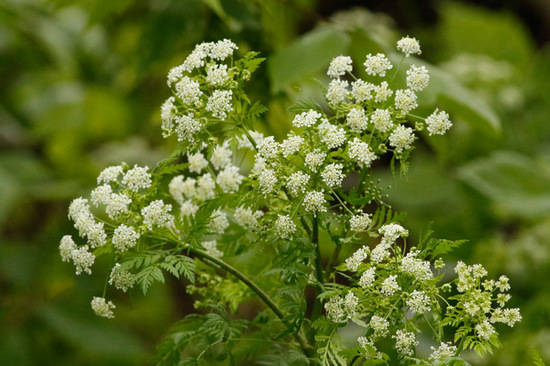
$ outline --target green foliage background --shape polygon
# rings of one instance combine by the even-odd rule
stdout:
[[[163,141],[160,132],[160,105],[170,93],[164,81],[168,69],[181,63],[197,42],[231,38],[243,51],[256,50],[269,59],[252,81],[250,96],[269,106],[262,131],[281,137],[293,116],[287,109],[292,102],[305,95],[319,96],[318,81],[326,81],[325,70],[332,58],[346,53],[361,61],[366,54],[392,47],[397,39],[408,34],[422,41],[424,59],[441,67],[432,74],[432,93],[425,96],[448,110],[456,123],[444,139],[426,139],[412,155],[410,173],[395,179],[384,169],[379,169],[379,178],[386,182],[393,207],[408,214],[405,224],[415,238],[432,221],[437,236],[470,241],[453,255],[468,262],[480,262],[494,275],[507,274],[511,278],[513,306],[522,308],[523,321],[511,330],[501,328],[503,349],[477,364],[498,365],[528,364],[533,345],[544,360],[550,360],[550,295],[546,283],[550,273],[550,102],[550,49],[536,46],[524,26],[513,13],[495,12],[448,1],[437,2],[438,23],[399,29],[388,15],[372,13],[364,7],[323,16],[316,1],[241,0],[77,1],[4,0],[0,5],[0,350],[0,365],[144,365],[169,326],[193,310],[182,282],[173,279],[167,286],[153,286],[147,297],[117,298],[117,319],[108,320],[95,317],[88,302],[103,286],[100,276],[75,276],[73,267],[61,262],[57,249],[61,236],[73,230],[65,214],[70,199],[88,193],[99,171],[109,164],[127,163],[153,166],[170,152],[172,141]],[[471,70],[458,70],[469,61],[473,65]],[[107,264],[98,263],[94,270],[98,271]]]

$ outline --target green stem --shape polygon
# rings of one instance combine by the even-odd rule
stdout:
[[[315,247],[315,251],[316,255],[315,262],[316,278],[318,283],[315,295],[314,305],[312,311],[311,320],[313,321],[321,316],[322,309],[322,305],[320,301],[317,296],[319,292],[324,281],[324,275],[322,266],[320,249],[319,245],[318,228],[318,219],[317,215],[313,215],[313,220],[311,232],[312,241]]]
[[[342,245],[336,243],[336,246],[333,253],[332,257],[330,258],[325,270],[325,278],[330,278],[332,267],[333,265],[337,260],[341,251]]]
[[[257,294],[260,298],[277,316],[281,320],[285,317],[283,313],[272,299],[257,285],[244,274],[229,264],[220,259],[210,255],[202,250],[196,249],[186,245],[185,249],[193,253],[198,257],[205,259],[219,266],[236,277],[248,286],[253,291]],[[300,347],[306,355],[310,355],[312,348],[300,334],[294,334],[295,337],[300,345]]]

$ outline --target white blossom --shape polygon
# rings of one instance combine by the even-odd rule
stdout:
[[[128,271],[120,269],[121,265],[118,263],[116,263],[112,270],[110,275],[109,284],[114,286],[118,289],[124,292],[133,287],[135,280],[135,275],[134,275]]]
[[[374,283],[375,279],[375,269],[374,267],[370,267],[362,274],[359,281],[359,285],[364,289],[367,289],[372,287]]]
[[[428,131],[430,136],[436,134],[443,135],[452,125],[451,121],[449,120],[449,116],[446,112],[442,111],[440,112],[437,108],[430,116],[426,118],[426,122]]]
[[[88,251],[89,247],[86,245],[77,249],[73,249],[71,256],[72,259],[76,268],[76,274],[79,275],[84,272],[91,274],[91,270],[90,268],[93,264],[95,260],[94,254]]]
[[[416,94],[412,90],[408,89],[402,90],[397,90],[395,94],[395,104],[396,108],[400,110],[404,114],[408,113],[417,107],[418,107],[417,98]]]
[[[152,183],[151,174],[147,172],[149,168],[147,166],[141,167],[135,165],[134,168],[127,171],[122,180],[122,184],[132,191],[137,192],[141,189],[146,189],[150,187]]]
[[[212,112],[213,116],[222,120],[225,120],[229,112],[233,111],[232,102],[232,90],[214,90],[212,94],[208,99],[206,110]]]
[[[218,209],[213,212],[213,213],[211,217],[209,227],[212,231],[213,232],[219,234],[223,234],[228,226],[229,226],[229,221],[228,221],[226,213]]]
[[[452,346],[450,342],[441,342],[440,346],[436,349],[432,345],[431,349],[433,350],[432,354],[430,354],[429,359],[432,362],[439,363],[444,361],[448,358],[452,357],[456,354],[457,350],[457,347],[453,345]]]
[[[294,135],[289,137],[281,143],[280,147],[282,155],[285,157],[287,157],[294,154],[298,152],[305,143],[305,142],[304,138],[298,135]]]
[[[365,213],[363,213],[359,215],[355,215],[350,218],[350,230],[358,232],[363,231],[367,229],[370,224],[372,220],[370,215]]]
[[[216,64],[209,67],[207,71],[206,84],[216,87],[224,86],[229,80],[229,76],[227,70],[227,65],[224,64],[220,65]]]
[[[216,184],[212,177],[210,173],[207,173],[197,178],[197,187],[196,194],[195,198],[201,201],[214,198],[216,193],[215,188],[216,188]]]
[[[371,121],[376,129],[382,132],[386,132],[390,130],[393,126],[393,122],[391,118],[391,113],[386,109],[376,109],[371,116]]]
[[[201,97],[203,93],[200,89],[200,84],[187,76],[186,76],[179,81],[175,84],[176,97],[186,106],[199,105],[201,104],[200,96]]]
[[[349,84],[347,80],[333,79],[330,83],[326,95],[326,97],[330,104],[336,105],[344,101],[348,93],[347,87],[348,89]]]
[[[61,257],[63,262],[67,262],[71,260],[72,256],[73,250],[77,249],[77,246],[70,235],[65,235],[61,240],[60,242],[59,249]]]
[[[258,224],[258,219],[262,217],[264,214],[261,210],[253,211],[249,208],[245,208],[241,206],[235,209],[234,216],[236,223],[242,227],[256,227]]]
[[[211,241],[205,241],[200,244],[204,247],[204,248],[207,254],[208,254],[214,257],[220,258],[225,254],[217,248],[217,243],[216,239]]]
[[[370,320],[369,325],[373,330],[374,331],[373,338],[382,338],[388,335],[389,333],[389,321],[384,318],[377,315],[373,315]]]
[[[346,265],[348,270],[355,272],[362,263],[367,258],[369,250],[367,246],[364,246],[359,249],[353,253],[353,255],[345,260]]]
[[[411,332],[407,332],[403,330],[397,330],[395,335],[391,336],[396,340],[396,348],[399,354],[403,356],[412,356],[414,352],[414,347],[419,343],[416,339],[415,334]]]
[[[336,78],[343,75],[347,72],[352,72],[352,61],[351,57],[347,56],[338,56],[331,61],[327,74],[329,77]]]
[[[322,117],[321,113],[317,112],[313,110],[309,110],[298,115],[296,115],[292,123],[295,127],[310,127],[317,123],[318,119]]]
[[[204,168],[205,169],[208,165],[208,161],[205,158],[203,154],[199,152],[198,152],[194,154],[189,154],[187,155],[189,164],[189,170],[190,172],[200,174]]]
[[[222,171],[220,171],[217,177],[217,182],[224,192],[238,191],[244,177],[239,173],[239,167],[231,165],[227,165]]]
[[[123,169],[122,166],[110,166],[102,171],[99,175],[97,179],[97,183],[100,184],[101,182],[106,183],[108,183],[116,181],[121,174],[123,173]]]
[[[191,142],[195,141],[196,134],[200,132],[202,128],[202,124],[201,121],[194,118],[194,114],[191,112],[186,115],[182,115],[178,116],[173,120],[175,124],[174,129],[178,137],[178,141],[187,141]]]
[[[416,314],[422,314],[426,312],[431,310],[430,305],[430,298],[426,295],[424,291],[420,291],[414,290],[409,296],[406,302],[407,305],[412,312]]]
[[[275,141],[273,136],[270,136],[265,138],[262,142],[257,145],[258,155],[261,157],[265,158],[267,160],[272,159],[278,154],[279,150],[279,144]]]
[[[131,248],[135,246],[140,236],[140,234],[135,231],[133,227],[124,224],[119,225],[114,231],[112,239],[113,246],[120,252],[124,252]]]
[[[350,319],[356,316],[356,310],[358,303],[359,299],[358,298],[354,293],[350,291],[346,295],[343,302],[343,309],[347,315],[347,319]]]
[[[91,303],[91,306],[93,310],[98,316],[110,318],[114,318],[114,314],[112,310],[116,307],[115,306],[111,301],[107,302],[105,298],[99,297],[94,297]]]
[[[408,57],[412,54],[416,54],[420,55],[421,51],[419,43],[415,38],[412,38],[407,36],[400,39],[397,43],[397,49],[402,52],[405,53],[405,56]]]
[[[414,134],[412,129],[408,127],[402,125],[398,125],[392,132],[389,137],[389,145],[395,148],[395,152],[399,154],[406,150],[410,149],[411,146],[414,141]]]
[[[433,274],[430,267],[430,263],[417,258],[419,251],[411,251],[402,259],[400,269],[402,272],[414,278],[415,281],[422,282],[429,280],[433,278]]]
[[[486,320],[480,324],[475,325],[475,330],[478,337],[488,340],[490,339],[492,335],[496,333],[495,328],[491,325],[489,321]]]
[[[173,218],[170,212],[172,208],[171,204],[166,204],[161,200],[155,200],[141,210],[141,213],[143,217],[143,223],[149,230],[153,230],[153,227],[165,227],[168,223],[172,222]]]
[[[182,217],[187,216],[194,216],[200,207],[192,202],[194,201],[188,200],[184,200],[180,205],[180,214]]]
[[[372,75],[378,75],[382,77],[386,76],[386,71],[392,69],[393,65],[391,63],[384,54],[379,53],[376,55],[368,54],[364,64],[367,74]]]
[[[372,93],[375,89],[375,85],[371,83],[365,81],[361,79],[359,79],[351,83],[352,89],[352,95],[356,102],[360,103],[364,101],[372,99]]]
[[[174,123],[177,116],[177,108],[175,105],[175,98],[172,96],[167,99],[161,106],[161,115],[162,125],[161,123],[162,134],[165,138],[169,136],[173,133]],[[121,169],[120,173],[123,171]],[[98,182],[99,184],[99,177]]]
[[[358,163],[359,166],[363,168],[370,166],[372,162],[376,159],[376,156],[369,146],[366,142],[362,142],[359,138],[355,137],[354,140],[349,143],[349,147],[348,154],[351,159]]]
[[[346,140],[346,136],[345,131],[341,128],[331,124],[325,119],[323,119],[322,123],[318,125],[318,129],[320,134],[321,141],[326,145],[328,149],[332,149],[340,147]]]
[[[306,193],[303,201],[304,209],[309,212],[326,212],[327,210],[326,205],[325,207],[326,202],[323,191],[311,191]]]
[[[335,187],[341,185],[342,182],[345,176],[342,171],[343,169],[343,164],[331,163],[325,167],[325,169],[321,172],[321,176],[325,184],[330,187]]]
[[[212,43],[209,50],[208,56],[213,59],[220,61],[224,60],[228,57],[233,55],[234,50],[238,49],[235,43],[228,39],[224,39],[215,43]]]
[[[132,199],[124,194],[120,193],[114,193],[109,196],[108,202],[107,200],[106,204],[105,211],[111,219],[113,219],[126,213],[129,211],[129,206],[132,202]]]
[[[213,165],[215,169],[219,170],[227,166],[231,163],[232,152],[229,148],[229,142],[225,141],[222,145],[219,145],[213,150],[211,159],[210,160]]]
[[[274,225],[276,233],[282,238],[290,239],[296,230],[296,225],[288,215],[281,215],[279,214],[277,219]]]
[[[346,117],[346,123],[350,128],[351,132],[357,133],[361,133],[362,131],[366,130],[368,123],[368,118],[365,114],[364,109],[352,108]]]
[[[273,192],[277,187],[276,186],[278,182],[278,179],[276,174],[274,170],[270,169],[264,169],[260,174],[258,179],[259,183],[260,189],[264,195],[266,195]]]
[[[389,85],[385,80],[378,85],[374,87],[375,96],[374,100],[378,103],[384,102],[388,100],[393,94],[393,90],[389,88]]]
[[[304,161],[307,167],[313,171],[313,172],[317,172],[317,168],[321,166],[324,162],[326,158],[327,154],[323,152],[319,149],[316,149],[312,152],[307,153],[305,158]]]
[[[287,187],[290,193],[294,196],[296,196],[301,193],[304,193],[306,189],[306,186],[310,178],[309,174],[304,173],[301,171],[297,171],[289,176],[287,180]]]
[[[401,288],[398,284],[396,280],[397,276],[395,275],[390,275],[382,282],[380,290],[381,293],[387,296],[391,296],[397,291],[401,290]]]
[[[410,69],[406,73],[407,76],[406,81],[407,87],[414,91],[420,91],[424,89],[428,86],[429,80],[430,79],[428,71],[424,66],[419,67],[412,65]]]

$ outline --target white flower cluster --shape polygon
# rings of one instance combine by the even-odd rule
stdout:
[[[443,362],[448,358],[455,356],[456,350],[457,352],[457,347],[453,345],[452,346],[450,342],[441,342],[441,343],[437,349],[436,348],[432,346],[431,348],[433,351],[431,355],[429,356],[429,360],[432,362],[438,363]]]
[[[296,225],[288,215],[281,215],[279,214],[277,219],[275,223],[275,229],[278,235],[282,238],[290,239],[292,236],[296,231]]]
[[[358,268],[360,264],[362,264],[365,259],[367,258],[369,251],[368,247],[364,246],[363,247],[354,252],[354,254],[350,257],[345,260],[348,270],[355,272]]]
[[[325,310],[327,313],[327,318],[331,321],[336,323],[340,323],[345,322],[350,319],[356,316],[359,299],[354,293],[349,291],[344,298],[339,296],[331,297],[325,304]]]
[[[334,58],[331,62],[328,70],[327,75],[333,78],[336,78],[343,75],[347,72],[352,72],[352,61],[351,57],[347,56],[341,56]]]
[[[105,298],[99,297],[94,297],[91,303],[91,306],[93,310],[98,316],[110,318],[114,318],[114,314],[112,310],[116,307],[115,306],[111,301],[107,302]]]
[[[134,275],[128,271],[121,269],[121,265],[118,263],[116,263],[112,270],[109,281],[109,284],[114,286],[118,289],[124,292],[133,287],[135,280],[135,275]]]
[[[419,343],[416,338],[415,334],[411,332],[407,332],[403,330],[397,330],[395,335],[391,336],[396,340],[396,348],[398,352],[401,356],[412,356],[414,352],[414,347]]]

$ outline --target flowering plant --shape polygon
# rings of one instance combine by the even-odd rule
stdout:
[[[267,109],[258,102],[251,102],[243,87],[263,60],[255,51],[236,58],[237,45],[228,40],[197,45],[184,63],[168,72],[168,85],[174,94],[161,107],[163,137],[177,136],[180,143],[174,153],[153,168],[122,165],[106,168],[99,176],[90,197],[73,200],[68,213],[85,244],[78,246],[70,235],[63,237],[59,248],[63,260],[74,262],[77,274],[90,273],[97,255],[110,256],[113,264],[106,282],[117,290],[141,289],[145,295],[153,282],[164,282],[166,274],[185,279],[188,293],[194,297],[197,313],[186,316],[164,340],[154,361],[161,365],[193,365],[202,362],[314,365],[380,364],[467,365],[460,353],[471,348],[481,355],[500,345],[495,323],[513,325],[522,318],[518,309],[505,307],[510,297],[507,277],[491,280],[482,265],[455,264],[456,278],[443,283],[446,265],[441,257],[463,242],[434,239],[429,231],[411,246],[407,239],[409,232],[398,223],[403,216],[391,210],[373,176],[372,165],[389,161],[406,170],[407,160],[420,134],[443,135],[452,125],[446,112],[437,110],[425,118],[410,113],[418,106],[416,94],[426,88],[430,79],[427,67],[410,66],[402,89],[396,89],[394,77],[408,56],[422,53],[415,38],[405,37],[396,44],[403,56],[397,68],[384,54],[368,55],[363,65],[368,78],[360,79],[353,72],[352,59],[346,55],[333,58],[327,73],[331,80],[325,94],[326,106],[304,99],[294,106],[293,129],[281,143],[255,130],[254,123]],[[101,297],[93,297],[92,308],[99,316],[114,318],[115,303],[106,299],[106,289]],[[257,312],[247,320],[237,314],[244,303],[255,305]],[[431,346],[431,354],[420,353],[420,342]]]

